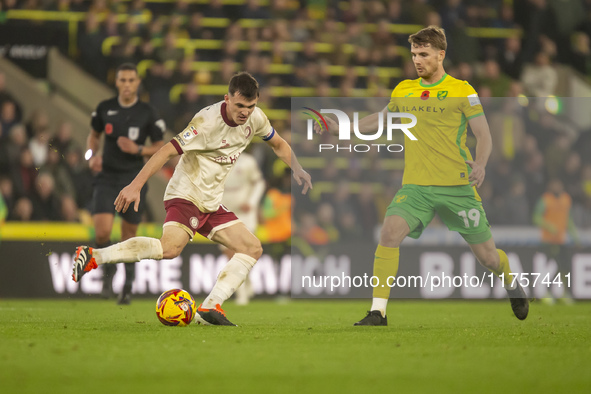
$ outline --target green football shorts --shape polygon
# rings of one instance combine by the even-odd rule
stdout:
[[[409,237],[417,239],[432,220],[436,212],[450,230],[459,232],[469,244],[476,244],[488,241],[492,236],[489,224],[481,202],[476,199],[474,188],[468,185],[454,186],[423,186],[406,184],[398,191],[387,210],[386,216],[396,215],[405,219],[411,231]]]

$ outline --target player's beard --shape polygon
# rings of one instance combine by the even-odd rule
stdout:
[[[421,68],[421,70],[420,72],[417,68],[417,75],[422,78],[424,79],[428,79],[432,76],[434,72],[429,72],[429,70],[425,67],[424,66],[419,68]]]

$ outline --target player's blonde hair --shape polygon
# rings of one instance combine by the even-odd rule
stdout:
[[[431,25],[409,36],[408,42],[412,45],[422,46],[429,45],[435,49],[442,50],[447,50],[447,44],[445,32],[443,28],[433,25]]]

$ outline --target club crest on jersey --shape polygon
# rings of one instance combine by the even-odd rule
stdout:
[[[448,95],[448,91],[438,91],[437,96],[437,97],[440,101],[444,100],[447,96]]]
[[[426,90],[424,91],[423,91],[420,97],[423,100],[427,100],[430,96],[430,91]]]
[[[198,227],[199,221],[196,217],[191,217],[190,220],[190,224],[195,230]]]
[[[250,134],[251,136],[252,130],[250,126],[246,126],[245,130],[246,138],[249,138]]]
[[[395,198],[395,202],[398,203],[404,202],[407,198],[407,196],[405,195],[399,195],[401,196],[396,196]]]
[[[129,139],[133,140],[137,140],[138,139],[140,130],[139,127],[129,127],[128,131],[128,135]]]

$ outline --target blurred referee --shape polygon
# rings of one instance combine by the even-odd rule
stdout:
[[[101,249],[109,245],[115,212],[114,202],[121,189],[130,183],[142,168],[144,163],[144,157],[148,157],[157,152],[164,143],[163,138],[165,123],[159,116],[154,108],[146,103],[139,101],[138,90],[141,81],[138,75],[136,65],[126,62],[117,68],[116,79],[117,97],[101,102],[92,114],[91,125],[92,129],[87,139],[87,157],[91,169],[95,175],[92,208],[96,246]],[[135,236],[146,204],[140,204],[139,211],[129,210],[121,214],[121,240],[126,240]],[[131,289],[135,274],[135,264],[125,264],[126,277],[124,287],[118,298],[118,304],[130,304]],[[112,279],[117,266],[109,264],[104,266],[103,296],[108,298],[112,293]],[[102,155],[98,153],[101,137],[104,132],[105,138]],[[141,190],[141,200],[145,201],[147,186]],[[148,146],[144,146],[148,137],[152,143]]]

